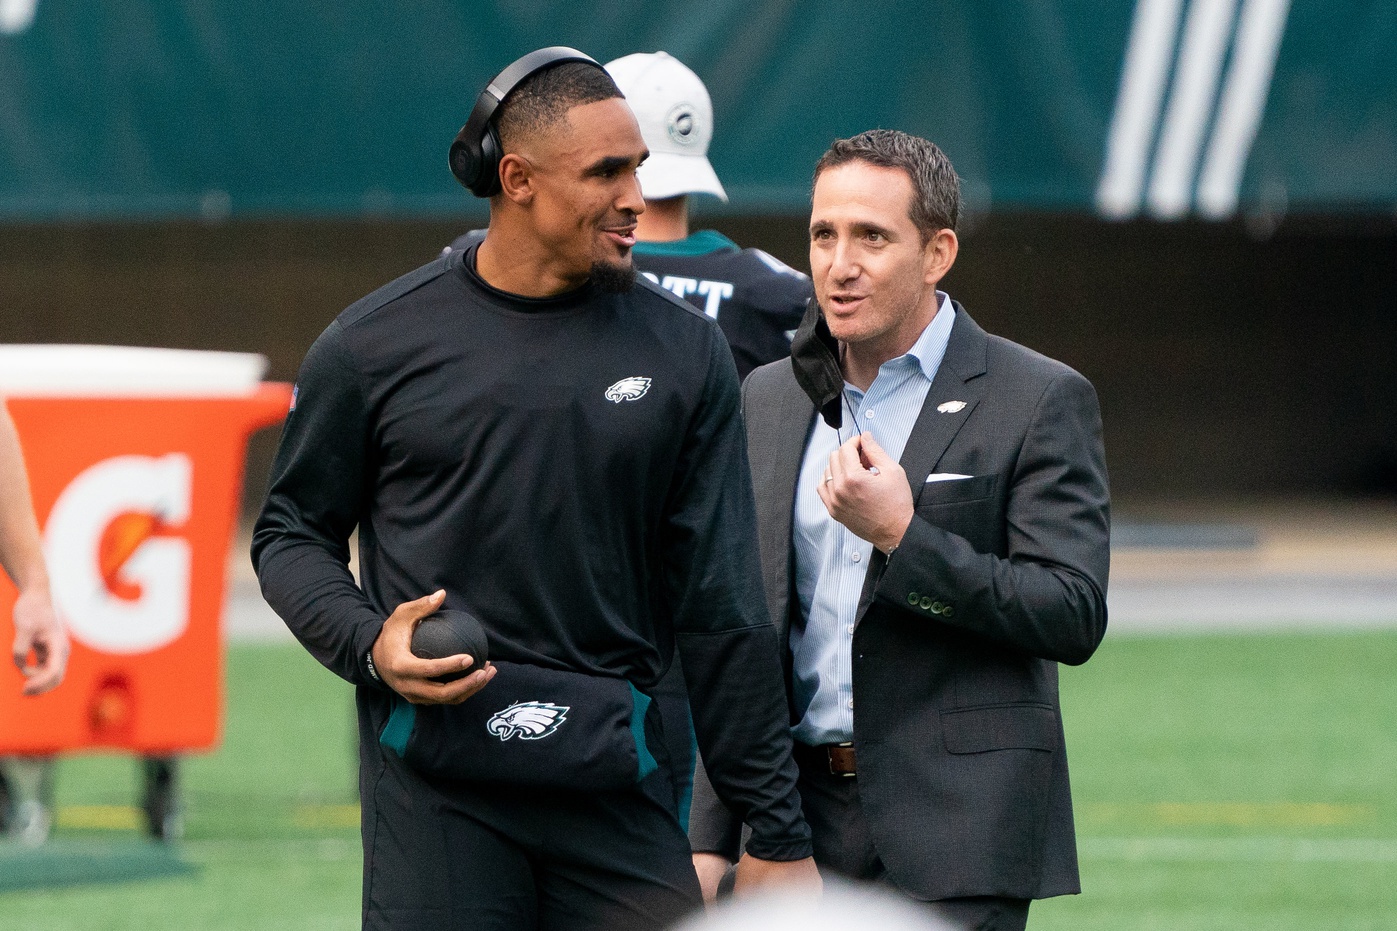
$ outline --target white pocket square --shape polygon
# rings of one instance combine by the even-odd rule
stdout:
[[[955,473],[932,473],[927,476],[925,483],[962,480],[972,478],[974,476]]]

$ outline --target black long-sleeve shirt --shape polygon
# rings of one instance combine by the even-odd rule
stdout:
[[[785,860],[810,855],[808,827],[801,820],[775,633],[766,615],[756,552],[755,519],[733,363],[718,328],[686,304],[642,279],[626,294],[605,294],[589,285],[554,298],[528,299],[494,290],[475,275],[474,250],[450,253],[353,304],[317,339],[304,362],[252,546],[265,598],[312,654],[335,673],[389,701],[367,663],[384,618],[401,603],[445,588],[448,606],[466,608],[483,620],[494,658],[627,679],[643,690],[660,679],[677,642],[695,713],[696,730],[716,788],[754,828],[754,856]],[[359,527],[361,590],[348,571],[348,539]]]

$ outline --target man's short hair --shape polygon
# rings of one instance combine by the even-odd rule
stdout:
[[[551,127],[573,107],[623,96],[611,76],[601,67],[583,62],[565,62],[534,73],[513,89],[502,101],[497,119],[497,126],[504,152],[509,152],[524,137],[536,134]]]
[[[920,232],[924,245],[940,228],[955,231],[960,210],[960,181],[949,159],[940,148],[928,140],[897,130],[874,129],[849,138],[836,140],[818,161],[813,175],[816,181],[824,170],[856,161],[862,161],[880,167],[902,169],[910,177],[914,191],[909,216]]]

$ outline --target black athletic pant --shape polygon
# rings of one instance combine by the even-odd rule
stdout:
[[[668,671],[649,693],[660,718],[664,745],[669,764],[675,807],[681,826],[687,831],[691,805],[697,749],[687,691],[677,652]]]
[[[896,890],[875,848],[862,810],[856,778],[833,775],[809,764],[801,766],[799,787],[804,815],[812,830],[815,861],[822,872],[833,872],[854,880],[879,883]],[[954,927],[968,931],[1025,931],[1030,900],[977,896],[942,900],[926,904],[931,912]]]
[[[687,839],[672,811],[672,791],[664,765],[636,789],[607,793],[584,793],[478,785],[426,780],[386,753],[365,782],[363,803],[364,879],[363,918],[364,928],[421,931],[657,931],[702,906]]]

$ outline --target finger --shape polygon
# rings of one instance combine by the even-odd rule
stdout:
[[[409,653],[393,665],[393,670],[397,675],[417,679],[430,679],[470,668],[475,662],[469,654],[461,654],[435,659],[425,659]]]
[[[33,645],[32,633],[21,631],[17,631],[12,647],[13,661],[16,667],[22,670],[26,669],[29,654]]]
[[[40,640],[36,640],[33,647],[33,655],[35,659],[35,663],[33,668],[37,669],[46,667],[50,660],[51,652],[47,644]]]
[[[40,662],[36,665],[23,670],[26,677],[23,694],[29,696],[39,695],[51,690],[61,683],[66,668],[55,651],[44,649],[40,657]]]
[[[866,470],[859,454],[859,437],[857,435],[840,447],[836,452],[840,459],[842,469],[844,474],[850,476],[859,476]]]
[[[418,599],[400,604],[385,621],[383,630],[389,638],[389,642],[397,652],[410,653],[410,640],[418,622],[438,609],[445,598],[444,589],[438,591]]]
[[[496,668],[492,665],[488,665],[485,669],[471,674],[464,679],[448,684],[454,687],[459,687],[454,694],[450,691],[444,694],[444,701],[449,704],[459,704],[472,697],[483,689],[496,676]]]
[[[892,465],[896,464],[892,458],[878,443],[872,433],[864,433],[859,436],[861,450],[871,465],[876,466],[883,470]]]
[[[830,482],[821,481],[816,487],[816,491],[827,510],[832,512],[833,503],[832,502],[832,493],[830,487]]]
[[[439,590],[421,598],[401,604],[394,613],[402,612],[405,617],[416,620],[426,617],[439,609],[444,601],[446,594],[444,590]]]
[[[61,666],[53,666],[46,669],[40,669],[28,675],[22,693],[27,696],[33,696],[45,693],[57,687],[63,679],[64,671]]]
[[[412,688],[400,691],[411,702],[419,704],[459,704],[483,688],[495,675],[495,667],[487,664],[486,668],[476,671],[461,679],[446,683],[442,683],[426,680],[414,682]]]
[[[830,455],[826,473],[832,476],[833,481],[827,484],[836,484],[841,482],[846,475],[843,461],[841,457],[842,446],[834,450]]]

